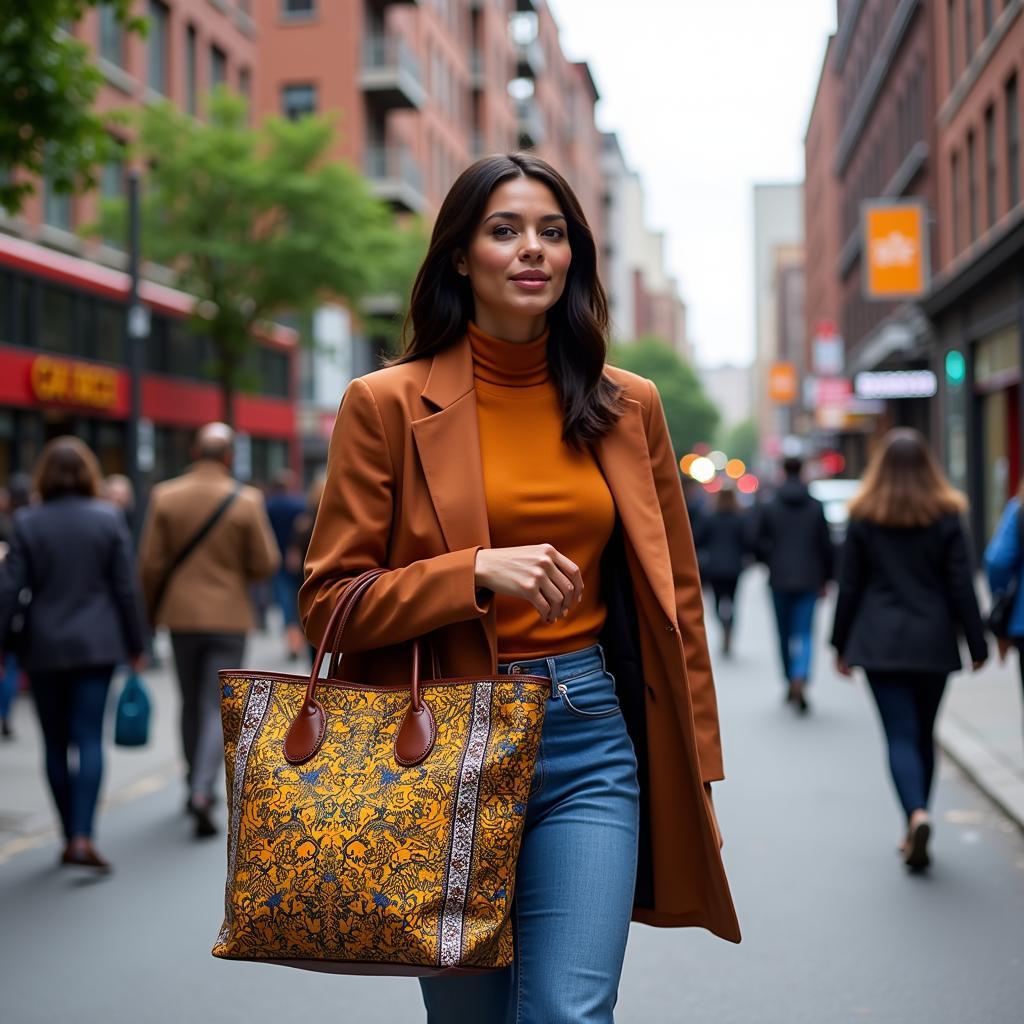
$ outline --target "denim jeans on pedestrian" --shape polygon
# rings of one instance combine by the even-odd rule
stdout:
[[[18,659],[13,653],[6,653],[0,664],[0,719],[8,719],[14,699],[17,693],[20,671]]]
[[[809,681],[812,645],[813,617],[818,595],[814,592],[785,592],[774,589],[772,593],[776,616],[783,672],[788,683],[797,680]]]
[[[900,801],[908,820],[914,811],[928,808],[933,782],[935,761],[934,744],[934,726],[947,681],[947,675],[905,672],[883,672],[868,670],[867,676],[881,719],[887,742],[891,775]]]
[[[94,818],[103,772],[102,735],[105,709],[113,667],[91,667],[78,670],[30,673],[31,689],[44,737],[46,771],[52,795],[61,821],[65,839],[92,836]],[[68,761],[71,747],[76,749],[77,763],[73,768]]]
[[[634,891],[637,856],[639,800],[635,754],[616,698],[614,678],[605,670],[601,646],[547,658],[508,663],[498,667],[501,673],[539,675],[551,679],[551,689],[529,801],[512,908],[515,946],[514,965],[502,971],[420,979],[430,1024],[611,1024],[625,950]]]

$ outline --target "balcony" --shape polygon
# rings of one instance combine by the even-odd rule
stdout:
[[[404,145],[371,145],[367,151],[364,164],[364,170],[375,196],[390,203],[397,209],[415,213],[423,213],[427,207],[423,171],[411,153]]]
[[[404,40],[398,36],[374,35],[364,40],[360,84],[369,102],[380,114],[393,109],[422,109],[427,99],[427,94],[423,84],[419,61]]]
[[[536,38],[531,41],[524,43],[520,42],[516,44],[517,60],[517,76],[525,78],[537,78],[543,74],[546,64],[543,47]]]
[[[519,146],[523,148],[535,148],[542,145],[546,134],[542,115],[534,100],[525,98],[517,103]]]

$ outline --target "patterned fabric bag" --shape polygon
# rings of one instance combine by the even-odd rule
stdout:
[[[439,679],[435,661],[431,680],[420,681],[421,643],[414,642],[411,684],[393,686],[341,680],[335,653],[326,680],[317,677],[328,646],[335,652],[353,605],[383,570],[370,570],[349,584],[326,629],[310,678],[253,671],[220,672],[229,812],[225,921],[212,953],[219,958],[267,962],[336,973],[420,975],[506,967],[512,960],[511,902],[524,818],[550,684],[548,680],[526,675]]]

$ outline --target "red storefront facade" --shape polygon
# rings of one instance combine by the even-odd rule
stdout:
[[[78,435],[95,449],[105,472],[121,472],[126,468],[125,445],[130,406],[125,319],[129,278],[119,271],[19,239],[0,235],[0,483],[12,472],[30,469],[45,440],[64,432]],[[196,427],[224,417],[220,388],[208,378],[210,342],[189,330],[186,321],[194,301],[189,295],[151,282],[143,282],[140,295],[151,316],[151,334],[145,344],[141,415],[152,424],[154,459],[151,482],[179,472],[188,461],[190,441]],[[278,326],[254,345],[250,371],[257,393],[241,394],[236,401],[236,427],[242,437],[242,476],[264,481],[282,468],[298,468],[300,455],[295,412],[297,337],[292,330]]]

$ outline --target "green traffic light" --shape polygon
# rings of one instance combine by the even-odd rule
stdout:
[[[966,375],[966,366],[963,354],[957,350],[951,350],[947,352],[945,360],[945,372],[948,383],[955,386],[960,385],[964,382]]]

